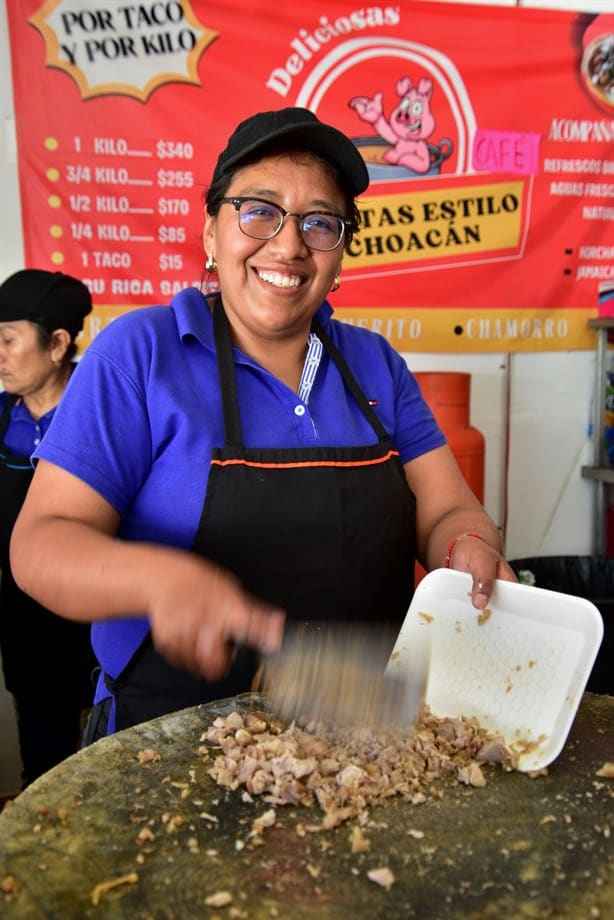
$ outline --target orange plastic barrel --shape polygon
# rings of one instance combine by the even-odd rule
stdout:
[[[471,377],[470,373],[454,372],[415,372],[415,376],[425,398],[445,436],[465,479],[478,499],[483,503],[484,491],[485,439],[481,432],[470,425],[470,397]],[[416,564],[416,585],[425,574],[424,569]]]

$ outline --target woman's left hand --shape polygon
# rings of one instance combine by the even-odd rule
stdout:
[[[456,539],[448,552],[447,561],[447,566],[453,569],[470,573],[473,580],[471,594],[472,605],[478,609],[484,609],[487,605],[493,590],[496,579],[515,582],[518,580],[510,565],[498,551],[482,538],[466,533]]]
[[[464,478],[448,445],[444,445],[404,464],[408,485],[416,497],[418,510],[417,521],[419,556],[421,562],[428,571],[442,566],[470,573],[473,580],[471,598],[474,608],[484,609],[488,604],[496,580],[517,581],[516,575],[502,554],[502,543],[499,531]]]

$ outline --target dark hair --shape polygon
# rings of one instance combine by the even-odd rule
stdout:
[[[330,161],[308,149],[301,146],[288,146],[283,143],[273,142],[269,147],[259,149],[223,174],[216,175],[208,189],[203,193],[203,200],[209,214],[215,217],[218,213],[223,199],[236,173],[244,167],[260,161],[266,156],[287,155],[296,160],[302,155],[306,154],[323,164],[328,168],[341,190],[345,200],[344,218],[350,222],[350,226],[346,228],[344,239],[344,247],[346,251],[360,225],[360,214],[355,202],[348,180]]]

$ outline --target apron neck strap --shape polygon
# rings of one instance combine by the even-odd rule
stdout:
[[[233,349],[230,328],[220,295],[216,295],[213,300],[213,310],[214,332],[216,347],[217,361],[222,401],[225,447],[241,447],[243,443],[241,424],[238,403],[238,397],[233,355]]]
[[[312,324],[312,329],[321,340],[329,356],[341,374],[348,389],[355,399],[359,407],[381,441],[388,440],[388,435],[381,421],[358,384],[344,357],[317,320],[313,319]]]
[[[230,326],[219,294],[213,298],[213,317],[218,369],[223,409],[224,437],[226,447],[243,447],[242,431],[238,403],[238,397]],[[381,421],[363,393],[342,354],[315,318],[312,322],[312,330],[322,342],[327,353],[341,374],[348,389],[356,401],[363,414],[374,430],[380,441],[388,440],[388,435]]]

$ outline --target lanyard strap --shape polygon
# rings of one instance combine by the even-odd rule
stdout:
[[[298,394],[299,398],[306,404],[308,404],[315,377],[321,361],[323,350],[322,342],[314,332],[310,332],[308,339],[307,353],[299,385]]]

